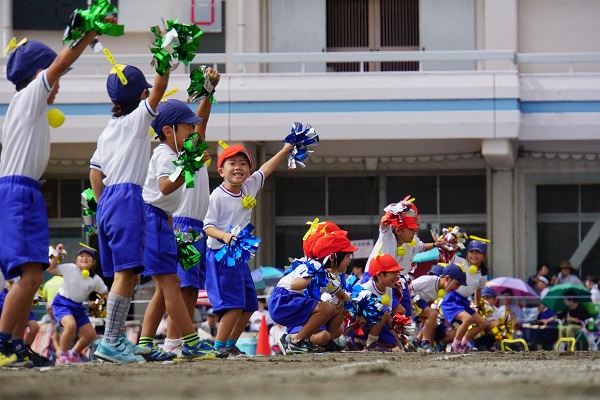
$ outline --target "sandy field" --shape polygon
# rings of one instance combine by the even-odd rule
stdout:
[[[551,352],[537,351],[528,353],[474,353],[462,355],[446,353],[408,353],[402,354],[351,352],[310,355],[279,356],[157,364],[120,365],[98,362],[41,369],[0,369],[0,399],[169,399],[370,399],[483,399],[600,399],[600,352]]]

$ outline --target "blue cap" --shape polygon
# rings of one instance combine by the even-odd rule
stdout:
[[[466,278],[466,273],[462,270],[463,269],[454,263],[451,263],[445,267],[444,270],[444,275],[449,276],[453,279],[458,281],[462,286],[466,286],[467,285]]]
[[[164,126],[173,126],[180,123],[198,124],[203,119],[195,115],[188,106],[187,104],[179,100],[171,99],[170,100],[162,102],[157,107],[158,116],[152,121],[151,126],[157,134],[161,132]]]
[[[87,247],[81,247],[77,253],[77,255],[81,254],[82,252],[86,252],[91,255],[92,258],[96,259],[96,252],[93,250]]]
[[[491,297],[495,298],[497,297],[497,293],[495,291],[492,287],[484,287],[481,293],[482,297]]]
[[[147,82],[145,77],[139,69],[130,65],[117,64],[117,66],[112,69],[107,79],[107,91],[112,102],[118,105],[123,105],[132,101],[141,95],[144,90],[152,87],[152,85]],[[123,85],[116,72],[116,68],[121,69],[127,80],[127,84]]]
[[[17,47],[10,55],[7,64],[7,79],[16,85],[26,79],[33,77],[39,69],[47,69],[57,57],[57,53],[44,44],[34,40],[29,40]]]
[[[487,243],[482,241],[474,240],[469,243],[467,250],[468,252],[471,251],[477,251],[483,254],[487,254]]]
[[[438,265],[434,265],[428,273],[428,275],[441,276],[444,274],[444,266],[437,264]]]

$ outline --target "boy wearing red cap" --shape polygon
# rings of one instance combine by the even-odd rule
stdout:
[[[321,352],[325,350],[322,346],[333,349],[332,341],[342,335],[342,324],[345,312],[343,305],[345,301],[350,301],[350,297],[342,290],[339,276],[345,272],[351,260],[351,254],[358,249],[350,243],[345,231],[335,231],[324,235],[315,241],[314,247],[310,249],[316,260],[305,258],[300,260],[279,282],[269,300],[269,308],[271,316],[276,323],[287,327],[287,332],[278,341],[278,345],[284,354],[315,352]],[[308,290],[309,286],[322,269],[326,270],[327,282],[318,287],[319,290]],[[327,293],[338,301],[326,302],[320,300],[323,293]]]
[[[4,247],[0,255],[0,268],[7,279],[22,277],[6,297],[3,314],[0,320],[0,366],[7,365],[17,360],[17,353],[23,349],[23,333],[34,295],[43,280],[43,270],[49,266],[47,253],[49,230],[45,202],[41,193],[39,180],[46,169],[50,154],[50,133],[47,116],[47,105],[53,104],[59,89],[59,80],[98,34],[91,30],[73,47],[65,47],[58,55],[47,46],[39,42],[25,40],[18,44],[9,57],[7,65],[7,77],[16,87],[17,92],[12,99],[7,111],[2,131],[2,156],[0,160],[0,221],[0,237]],[[114,17],[108,17],[107,22],[115,21]]]
[[[365,282],[371,277],[370,270],[370,264],[373,258],[381,252],[382,253],[391,255],[403,269],[400,273],[400,281],[402,284],[402,296],[401,303],[405,309],[407,316],[412,316],[410,294],[408,287],[408,274],[411,272],[412,262],[415,255],[421,252],[430,250],[435,247],[439,246],[442,242],[428,243],[424,243],[416,236],[419,226],[420,221],[417,208],[408,195],[403,201],[389,205],[383,210],[387,213],[382,217],[379,232],[379,237],[369,257],[361,283]]]
[[[245,328],[253,312],[258,309],[255,287],[247,264],[239,260],[234,267],[227,266],[226,256],[218,263],[214,256],[224,245],[228,245],[237,238],[229,231],[234,227],[245,228],[250,222],[256,194],[263,187],[264,181],[286,157],[294,145],[286,142],[283,148],[255,172],[251,173],[252,159],[248,151],[239,144],[227,147],[218,158],[217,166],[219,175],[223,178],[224,182],[210,194],[208,211],[204,223],[204,231],[208,235],[206,261],[206,289],[215,313],[220,314],[221,318],[215,342],[215,348],[219,354],[241,355],[236,345],[237,340]]]
[[[150,157],[150,142],[149,129],[151,123],[157,115],[156,109],[163,96],[168,84],[169,74],[155,76],[154,86],[150,85],[141,71],[134,66],[118,64],[111,71],[107,79],[107,91],[113,103],[113,117],[99,137],[96,150],[90,162],[90,182],[98,203],[97,214],[99,247],[104,277],[115,277],[107,301],[107,312],[105,334],[95,353],[98,358],[116,363],[135,363],[145,361],[141,355],[148,355],[152,350],[131,345],[123,333],[124,327],[131,303],[134,289],[144,268],[146,214],[142,191],[147,174]],[[125,76],[127,84],[123,84],[117,75],[117,68]]]

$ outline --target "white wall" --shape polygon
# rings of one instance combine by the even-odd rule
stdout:
[[[326,51],[326,0],[270,0],[269,15],[269,52],[317,52]],[[275,64],[272,68],[272,72],[299,72],[299,64]],[[311,63],[306,65],[306,71],[315,72],[323,72],[327,69],[325,63]]]
[[[520,0],[518,4],[518,27],[519,33],[518,44],[519,52],[541,53],[546,52],[600,52],[600,32],[599,28],[600,14],[600,1],[596,0]],[[565,67],[558,65],[522,65],[519,69],[523,72],[537,71],[542,72],[565,71]],[[576,71],[598,71],[598,64],[576,66]]]
[[[422,49],[427,51],[438,50],[475,50],[475,0],[421,0],[419,12],[420,20],[420,44]],[[464,70],[475,69],[475,63],[471,61],[447,61],[445,62],[422,62],[422,69],[427,71],[438,70]]]

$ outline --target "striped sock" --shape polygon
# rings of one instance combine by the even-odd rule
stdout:
[[[217,340],[215,340],[214,344],[214,348],[217,349],[226,347],[226,342],[221,341]]]
[[[230,339],[226,342],[225,347],[227,348],[231,348],[235,346],[237,342],[237,340]]]
[[[154,339],[151,337],[140,337],[138,346],[143,347],[152,347],[154,343]]]
[[[17,351],[18,351],[24,348],[24,339],[12,339],[11,341]]]
[[[200,342],[200,339],[197,333],[195,332],[192,333],[182,337],[183,341],[189,346],[194,346]]]
[[[125,323],[129,309],[129,305],[131,300],[111,292],[109,292],[107,300],[107,308],[106,325],[104,339],[109,343],[116,343],[124,330]]]

